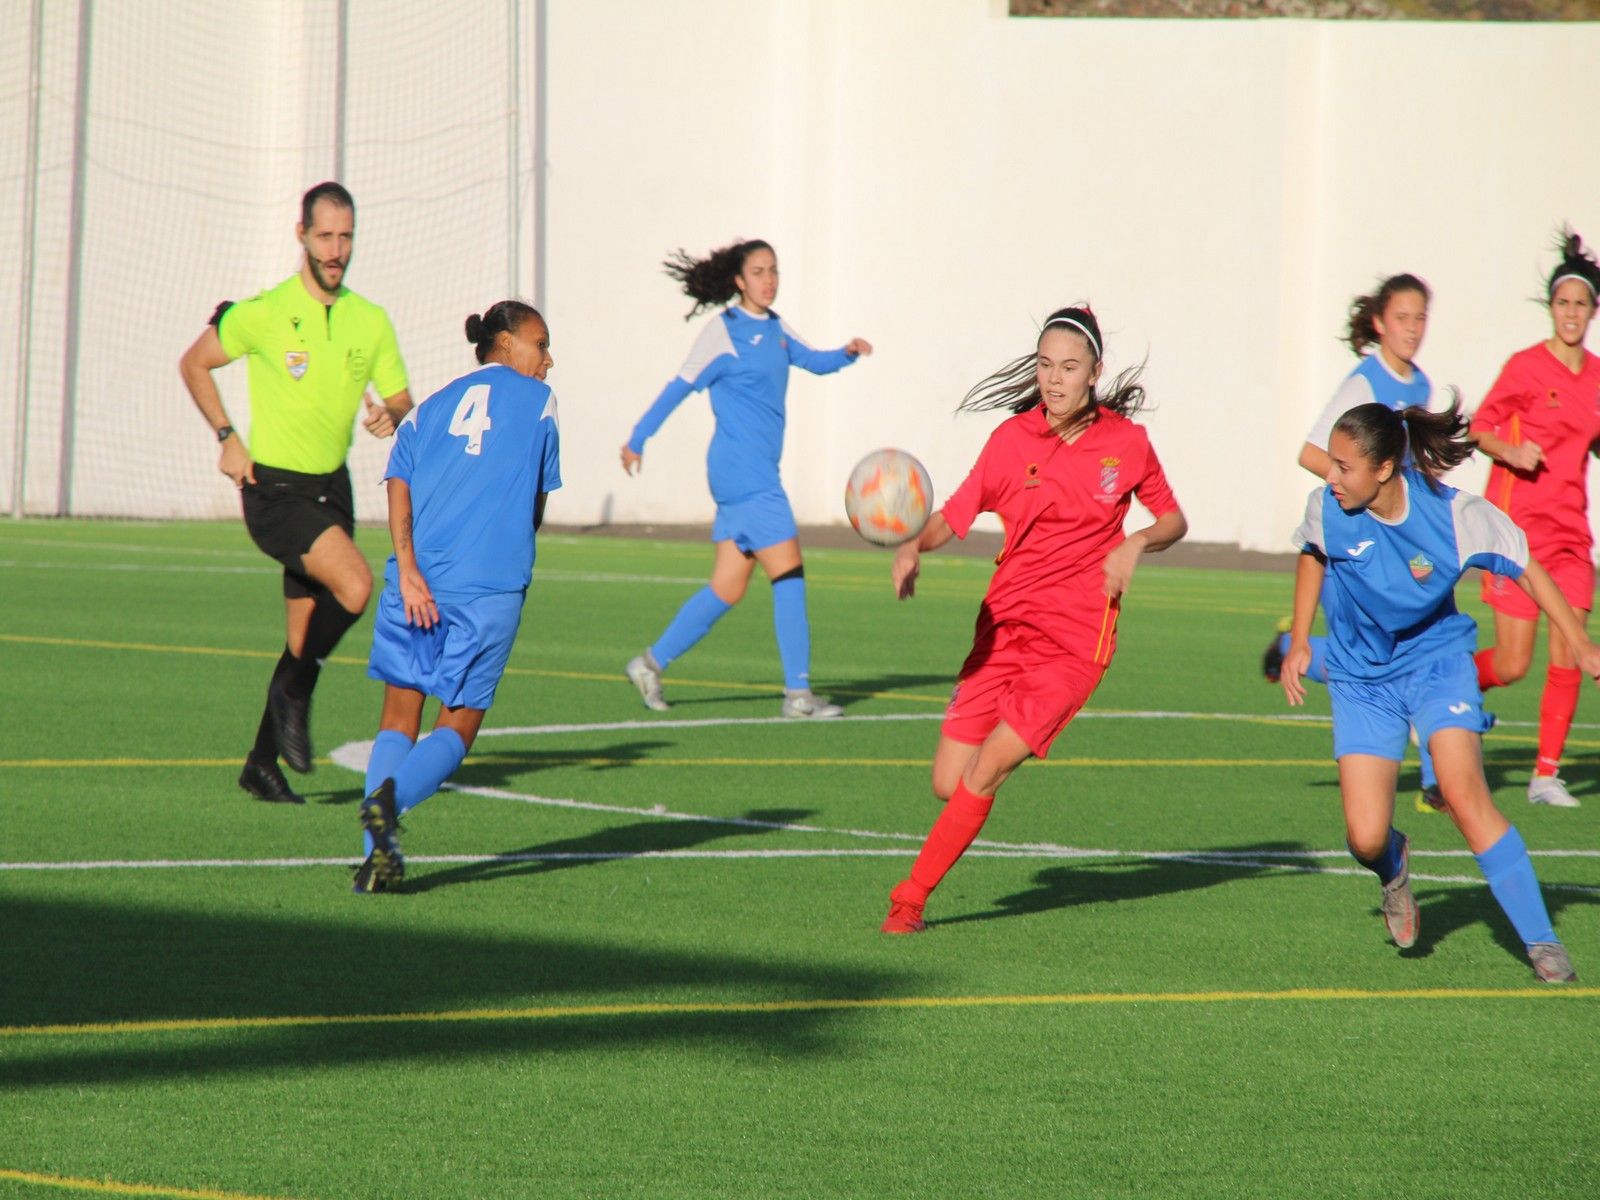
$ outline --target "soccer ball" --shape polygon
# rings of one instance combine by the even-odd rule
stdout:
[[[895,546],[916,537],[926,525],[932,506],[933,494],[929,475],[921,463],[909,453],[895,449],[882,449],[867,455],[853,468],[845,493],[845,509],[852,526],[862,538],[878,546]]]

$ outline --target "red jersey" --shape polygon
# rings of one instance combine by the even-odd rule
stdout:
[[[1531,550],[1536,559],[1557,548],[1571,548],[1587,556],[1593,541],[1588,519],[1586,479],[1589,453],[1600,433],[1600,357],[1586,352],[1582,369],[1575,375],[1541,343],[1518,352],[1509,359],[1471,421],[1472,433],[1489,432],[1515,446],[1531,441],[1542,447],[1544,461],[1531,474],[1494,463],[1484,495],[1527,533]]]
[[[1179,509],[1143,426],[1102,409],[1075,442],[1068,444],[1050,429],[1043,405],[1002,422],[989,438],[970,474],[942,507],[943,517],[958,536],[965,537],[979,511],[996,512],[1005,526],[1005,541],[977,621],[974,654],[995,642],[995,634],[1004,627],[1025,627],[1059,651],[1079,655],[1103,666],[1112,659],[1119,602],[1105,596],[1103,562],[1124,539],[1123,524],[1134,495],[1156,517]]]

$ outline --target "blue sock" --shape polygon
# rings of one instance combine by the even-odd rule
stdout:
[[[1304,678],[1326,685],[1328,681],[1327,654],[1327,636],[1317,635],[1308,639],[1312,654],[1311,662]],[[1290,635],[1286,633],[1279,636],[1278,649],[1281,654],[1287,654],[1290,642]]]
[[[459,766],[468,752],[459,734],[448,728],[437,728],[431,733],[417,742],[395,775],[396,806],[398,814],[404,814],[434,794]]]
[[[1426,741],[1419,736],[1418,743],[1421,783],[1422,788],[1429,788],[1437,785],[1437,778],[1434,768],[1433,759]]]
[[[384,780],[395,776],[413,746],[412,740],[401,733],[393,730],[382,730],[377,734],[367,766],[365,782],[365,795],[370,795]],[[363,833],[364,855],[370,855],[372,850],[371,836]]]
[[[1514,825],[1491,847],[1475,857],[1492,893],[1525,945],[1560,941],[1555,934],[1525,844]]]
[[[688,599],[650,650],[658,666],[664,669],[673,661],[694,646],[731,607],[717,596],[708,584]]]
[[[806,598],[805,580],[802,574],[791,574],[774,581],[772,587],[774,626],[785,678],[785,688],[791,690],[809,689],[810,640]]]
[[[1377,875],[1381,884],[1387,885],[1399,875],[1402,864],[1402,853],[1404,845],[1404,834],[1391,826],[1388,844],[1376,859],[1370,861],[1363,859],[1351,849],[1352,856],[1363,866]]]

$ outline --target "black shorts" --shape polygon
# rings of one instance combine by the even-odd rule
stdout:
[[[285,598],[303,598],[319,594],[324,589],[304,572],[303,556],[326,529],[337,527],[353,537],[353,498],[349,475],[345,466],[327,475],[305,474],[255,463],[255,484],[246,483],[240,491],[244,520],[251,538],[264,553],[284,565],[283,587]]]

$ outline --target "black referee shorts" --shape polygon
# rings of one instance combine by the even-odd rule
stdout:
[[[283,595],[290,599],[316,596],[325,590],[304,572],[303,557],[322,533],[335,525],[353,538],[353,497],[349,475],[345,466],[327,475],[307,474],[254,464],[255,484],[245,483],[240,493],[246,528],[254,542],[265,554],[284,565]]]

